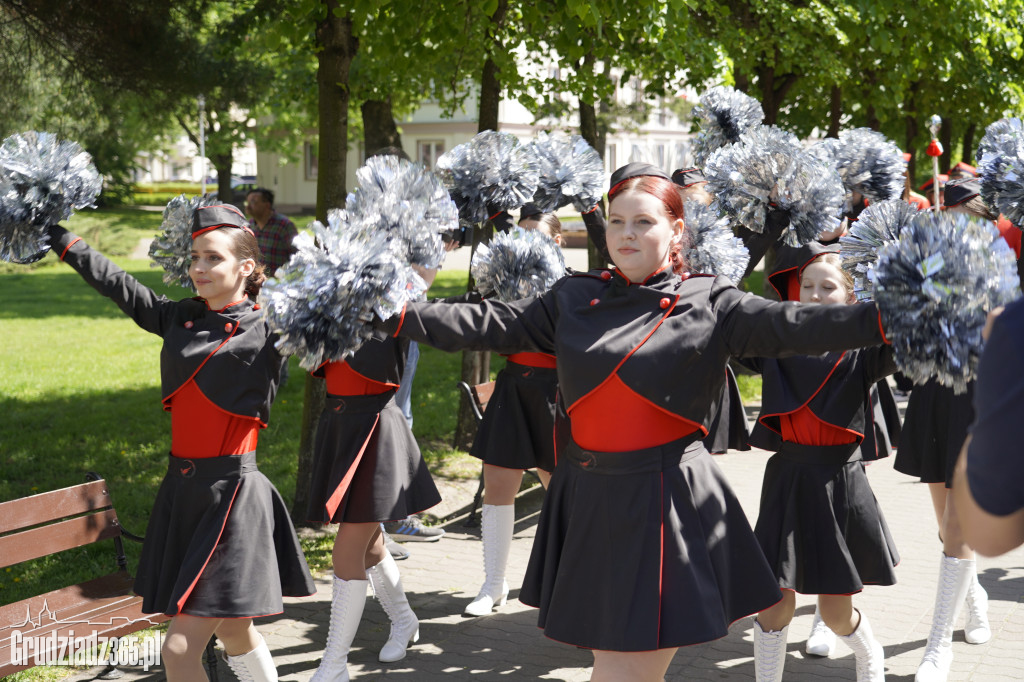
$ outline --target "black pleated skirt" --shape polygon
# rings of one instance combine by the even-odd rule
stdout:
[[[325,408],[320,418],[315,443],[310,501],[307,516],[310,521],[318,523],[362,523],[398,520],[436,505],[441,499],[406,419],[393,400],[394,390],[383,394],[366,396],[327,396]]]
[[[727,380],[723,387],[722,395],[711,420],[708,435],[702,440],[710,453],[724,453],[730,449],[743,451],[750,450],[749,440],[750,430],[735,374],[727,364],[726,368]]]
[[[555,469],[555,422],[557,383],[557,369],[523,365],[509,361],[498,374],[494,389],[471,449],[470,454],[487,464],[514,469],[539,468],[549,472]]]
[[[781,600],[781,592],[753,534],[743,510],[718,467],[701,443],[692,437],[660,447],[622,453],[585,452],[572,442],[555,470],[545,501],[519,600],[539,608],[539,624],[549,638],[582,647],[618,651],[646,651],[706,642],[724,636],[733,621],[769,607]]]
[[[967,434],[968,429],[974,418],[973,400],[974,382],[969,383],[967,393],[956,395],[951,388],[939,385],[934,379],[922,385],[915,385],[908,401],[894,467],[898,471],[918,478],[925,483],[944,482],[947,488],[951,486],[953,470]]]
[[[255,453],[192,460],[171,456],[168,471],[159,489],[149,522],[133,590],[142,597],[144,613],[183,614],[211,618],[238,618],[271,615],[283,612],[282,596],[307,596],[317,592],[282,497],[266,477],[256,469]]]
[[[894,568],[899,561],[898,552],[854,446],[815,447],[785,443],[786,449],[770,457],[765,472],[755,534],[781,586],[803,594],[851,594],[861,591],[866,584],[891,585],[896,583]],[[850,462],[851,453],[858,459]]]

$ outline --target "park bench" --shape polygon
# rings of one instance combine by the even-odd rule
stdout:
[[[0,503],[0,569],[94,543],[112,540],[116,568],[109,574],[40,594],[0,607],[0,677],[35,666],[35,648],[29,661],[19,660],[12,648],[12,641],[32,637],[34,646],[42,644],[52,650],[72,631],[75,638],[96,636],[112,639],[150,628],[169,619],[166,615],[141,613],[142,599],[132,593],[133,578],[129,573],[122,537],[141,542],[141,538],[126,531],[120,524],[105,480],[91,472],[83,484]],[[212,638],[207,651],[207,664],[217,680]]]

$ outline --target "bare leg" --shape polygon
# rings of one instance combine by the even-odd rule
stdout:
[[[224,621],[220,619],[201,618],[180,614],[172,618],[161,651],[168,682],[193,682],[199,680],[208,680],[207,674],[203,666],[202,657],[208,642]],[[251,626],[251,618],[246,620]]]
[[[625,680],[632,682],[662,682],[666,672],[678,648],[670,648],[644,652],[593,651],[595,662],[590,682],[621,682]]]
[[[514,504],[515,497],[520,488],[523,474],[523,470],[506,468],[492,465],[484,464],[484,504],[499,506]]]
[[[757,616],[757,621],[761,626],[762,630],[766,632],[770,631],[774,632],[779,631],[788,626],[794,617],[795,609],[795,591],[788,589],[782,589],[783,599],[773,606],[761,612]]]
[[[821,618],[830,629],[838,635],[848,636],[856,630],[860,619],[852,607],[852,597],[848,595],[819,595],[818,600]]]
[[[366,580],[366,569],[378,563],[383,557],[383,544],[379,523],[340,523],[332,552],[332,561],[335,575],[344,580]]]
[[[537,467],[536,472],[541,483],[546,491],[549,487],[552,474],[551,473]]]

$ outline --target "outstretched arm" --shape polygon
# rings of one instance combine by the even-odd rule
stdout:
[[[158,296],[97,251],[88,246],[81,238],[58,225],[48,227],[51,247],[57,256],[76,270],[98,292],[115,302],[121,310],[135,321],[140,327],[149,332],[162,335],[169,310],[173,303],[164,297]]]

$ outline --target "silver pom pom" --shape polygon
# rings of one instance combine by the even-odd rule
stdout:
[[[841,132],[834,153],[835,166],[848,193],[845,210],[852,209],[852,201],[849,197],[849,192],[858,192],[873,203],[900,197],[904,188],[904,175],[905,167],[901,150],[885,136],[868,128],[858,128]]]
[[[832,167],[820,164],[813,156],[803,151],[795,155],[777,183],[777,205],[790,214],[790,224],[783,234],[782,241],[790,246],[797,246],[814,240],[824,231],[839,229],[844,201],[844,190],[839,176]]]
[[[698,105],[694,107],[693,114],[700,122],[700,130],[693,145],[694,162],[697,167],[704,168],[713,153],[721,147],[738,141],[742,134],[760,125],[765,117],[760,103],[755,99],[731,87],[725,86],[718,86],[710,89],[700,96]]]
[[[749,252],[742,240],[735,236],[729,225],[728,217],[720,215],[717,202],[707,206],[700,201],[687,200],[684,208],[686,229],[689,245],[684,255],[687,267],[692,273],[721,275],[726,277],[734,284],[738,284],[742,279],[749,261]]]
[[[742,134],[736,143],[719,149],[708,161],[704,174],[708,181],[707,190],[717,198],[723,210],[739,224],[754,232],[765,232],[765,221],[770,207],[776,206],[790,213],[790,225],[780,239],[793,246],[813,240],[821,231],[838,227],[843,195],[841,183],[836,173],[818,163],[813,155],[803,151],[795,135],[774,126],[762,126]]]
[[[77,143],[60,140],[51,133],[31,131],[7,137],[0,146],[0,259],[18,263],[28,263],[42,258],[50,248],[44,232],[46,226],[69,218],[75,209],[94,206],[94,201],[102,189],[102,180],[89,155]]]
[[[874,267],[877,262],[879,249],[885,245],[898,242],[903,229],[914,220],[918,212],[917,207],[900,199],[893,199],[868,206],[845,234],[839,240],[844,269],[850,274],[854,281],[854,294],[858,301],[873,300]]]
[[[979,171],[981,183],[981,195],[987,206],[994,211],[1001,213],[1013,224],[1024,229],[1024,123],[1018,118],[1006,118],[989,125],[978,149]]]
[[[165,284],[177,285],[195,292],[194,285],[189,275],[191,259],[193,218],[198,208],[218,203],[214,198],[203,196],[187,197],[183,193],[169,201],[164,210],[161,226],[162,231],[149,246],[149,255],[153,262],[153,266],[161,266],[164,271],[162,279]]]
[[[369,229],[383,232],[402,258],[425,268],[437,268],[446,256],[442,234],[453,233],[458,227],[458,210],[439,178],[420,164],[414,164],[398,156],[372,156],[357,172],[358,189],[347,197],[346,210],[352,220],[358,220]]]
[[[463,223],[474,225],[482,223],[489,218],[488,207],[498,210],[509,210],[517,208],[530,201],[536,192],[539,176],[533,151],[523,144],[512,134],[485,130],[468,142],[457,146],[439,158],[436,167],[458,208]]]
[[[887,336],[891,339],[896,361],[902,372],[917,383],[933,377],[940,383],[961,394],[974,377],[982,345],[981,335],[988,311],[1020,296],[1014,255],[991,222],[978,220],[956,213],[919,212],[903,229],[899,241],[882,247],[875,268],[874,292]]]
[[[840,143],[838,139],[829,137],[820,140],[812,144],[805,149],[806,153],[815,159],[820,163],[828,167],[835,167],[836,163],[836,153]]]
[[[492,295],[501,301],[506,302],[523,299],[546,291],[559,279],[565,276],[565,262],[561,250],[553,240],[538,230],[527,230],[517,227],[506,233],[496,234],[488,244],[481,244],[474,255],[470,269],[481,295]]]
[[[563,133],[548,134],[540,131],[536,140],[529,143],[537,162],[539,174],[538,185],[533,201],[542,211],[551,212],[571,202],[578,212],[591,210],[602,196],[605,182],[604,165],[598,153],[579,135],[567,136]]]
[[[293,243],[297,251],[262,288],[260,297],[269,325],[280,337],[276,345],[282,352],[299,356],[302,368],[313,369],[326,361],[342,360],[356,351],[373,333],[370,323],[374,315],[386,319],[400,312],[405,304],[421,295],[426,289],[426,283],[389,247],[389,236],[339,210],[331,210],[326,227],[317,220],[310,225],[313,235],[301,232]]]

